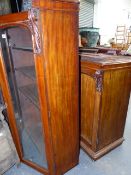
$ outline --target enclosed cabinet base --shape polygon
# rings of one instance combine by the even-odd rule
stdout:
[[[131,60],[129,57],[101,55],[91,54],[81,55],[81,147],[86,151],[89,156],[95,160],[99,158],[108,152],[120,145],[124,140],[123,136],[125,125],[128,106],[131,88]]]
[[[120,138],[122,139],[119,139],[112,143],[107,146],[106,146],[102,149],[96,152],[91,149],[88,145],[89,144],[84,143],[84,141],[81,141],[80,144],[82,149],[94,160],[96,160],[100,158],[115,148],[119,146],[123,143],[124,139],[125,138]]]

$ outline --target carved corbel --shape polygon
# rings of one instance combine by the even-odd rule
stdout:
[[[102,91],[103,83],[103,70],[97,70],[95,73],[94,78],[96,82],[96,89],[99,93],[100,92]]]
[[[40,33],[38,24],[39,16],[39,9],[35,8],[31,8],[28,12],[28,26],[32,34],[33,42],[34,53],[38,54],[41,53],[41,44]]]

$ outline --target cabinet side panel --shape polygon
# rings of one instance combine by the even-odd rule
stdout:
[[[94,113],[95,99],[95,95],[96,89],[95,80],[91,77],[86,74],[81,73],[81,141],[86,143],[90,145],[91,147],[92,143],[93,129]]]
[[[126,119],[127,111],[129,100],[131,85],[131,77],[130,70],[126,69],[123,69],[119,70],[112,70],[105,72],[104,77],[103,87],[102,102],[102,107],[100,120],[99,127],[99,144],[98,149],[102,149],[105,145],[106,146],[123,137],[123,135],[125,124]]]
[[[78,18],[78,14],[73,12],[61,11],[45,10],[42,15],[43,31],[44,31],[43,35],[44,61],[44,66],[45,70],[47,87],[50,118],[51,129],[54,154],[55,161],[57,174],[61,174],[71,168],[78,163],[79,147],[79,122],[78,115],[79,117],[78,94],[79,84],[78,79],[79,75],[78,64],[79,60],[78,59],[78,35],[77,30]]]

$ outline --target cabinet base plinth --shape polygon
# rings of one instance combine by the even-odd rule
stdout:
[[[107,153],[114,149],[115,148],[123,143],[124,139],[125,138],[121,138],[117,140],[107,146],[106,146],[102,149],[96,152],[95,152],[90,148],[83,142],[82,143],[82,140],[80,144],[82,149],[94,160],[96,160],[103,156]]]

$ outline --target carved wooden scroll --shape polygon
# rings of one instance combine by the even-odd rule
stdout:
[[[39,10],[37,8],[33,8],[29,10],[28,15],[28,20],[29,18],[28,23],[28,25],[32,34],[33,42],[34,53],[39,54],[41,51],[41,44],[40,33],[38,23],[39,14]]]
[[[99,93],[100,92],[102,91],[103,81],[103,71],[101,70],[97,70],[95,73],[94,78],[96,82],[96,89]]]

